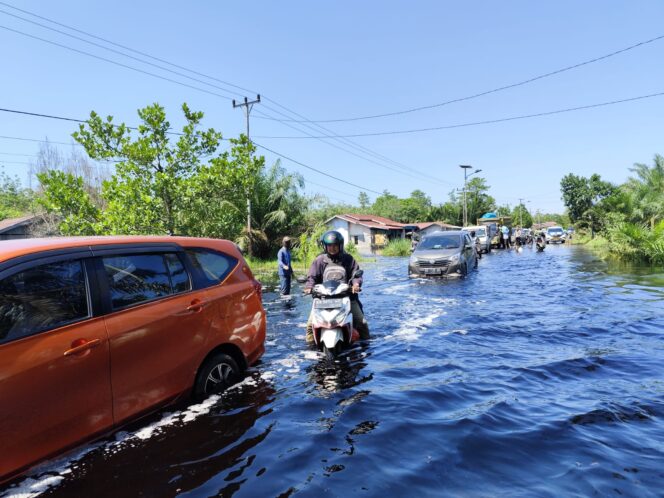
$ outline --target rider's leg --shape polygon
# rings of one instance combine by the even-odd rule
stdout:
[[[312,312],[309,316],[306,326],[306,341],[309,343],[313,343],[314,341],[312,322],[313,318],[313,309]]]
[[[362,310],[357,300],[351,300],[351,312],[353,316],[353,327],[357,330],[359,334],[361,339],[365,340],[370,338],[368,324],[365,318]]]

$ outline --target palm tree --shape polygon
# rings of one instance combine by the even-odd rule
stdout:
[[[656,153],[654,160],[654,164],[651,168],[645,164],[637,163],[629,170],[635,173],[636,177],[630,177],[625,185],[626,190],[629,192],[632,198],[634,207],[633,214],[635,221],[649,222],[652,230],[654,229],[656,222],[664,217],[664,157]]]
[[[282,236],[290,234],[303,224],[303,214],[306,210],[306,201],[299,191],[304,185],[304,180],[300,175],[287,173],[278,160],[269,170],[258,177],[255,184],[252,199],[252,229],[249,235],[245,229],[237,241],[243,248],[251,244],[252,254],[263,258],[268,257],[271,249],[278,246]]]

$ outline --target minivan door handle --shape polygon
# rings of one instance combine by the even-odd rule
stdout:
[[[198,299],[194,299],[189,306],[187,306],[186,310],[188,311],[199,312],[203,310],[203,309],[207,304],[207,302]]]
[[[91,349],[95,348],[101,344],[101,339],[94,339],[89,341],[85,339],[78,339],[73,341],[70,348],[64,352],[64,356],[79,355],[86,352]]]

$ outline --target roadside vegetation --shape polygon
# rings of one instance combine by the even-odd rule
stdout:
[[[409,256],[411,253],[411,244],[410,240],[406,239],[399,239],[390,241],[382,252],[383,255],[388,256]]]
[[[616,185],[603,181],[598,173],[587,178],[569,174],[561,180],[561,189],[564,201],[572,221],[582,234],[578,242],[585,242],[590,248],[606,255],[613,255],[627,260],[647,262],[660,265],[664,264],[664,157],[656,154],[652,166],[637,163],[629,170],[633,173],[624,184]]]

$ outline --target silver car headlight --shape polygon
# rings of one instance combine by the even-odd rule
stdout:
[[[456,253],[458,254],[454,254],[449,257],[450,261],[455,262],[453,261],[458,261],[460,257],[460,254]]]

